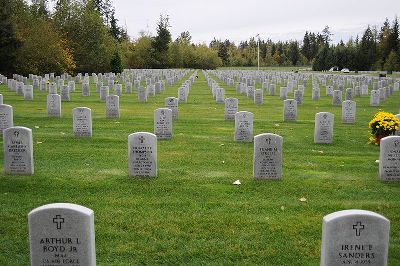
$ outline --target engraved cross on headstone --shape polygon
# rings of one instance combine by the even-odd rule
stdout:
[[[61,217],[61,215],[56,215],[55,219],[54,217],[53,219],[53,223],[56,223],[58,231],[59,230],[61,229],[61,224],[64,223],[64,218]]]
[[[143,136],[140,136],[139,139],[141,143],[143,143],[145,139]]]
[[[353,224],[353,228],[356,232],[356,236],[360,236],[361,232],[362,229],[363,231],[365,226],[360,223],[362,222],[358,221],[354,226]]]

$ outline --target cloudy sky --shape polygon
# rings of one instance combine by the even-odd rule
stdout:
[[[173,40],[183,31],[189,31],[195,43],[208,43],[215,37],[219,39],[229,39],[237,43],[259,34],[262,39],[283,40],[297,39],[301,41],[306,30],[316,32],[320,32],[327,24],[333,34],[332,38],[335,43],[342,39],[346,41],[352,36],[361,35],[368,25],[374,25],[381,26],[387,16],[391,22],[396,15],[400,16],[400,0],[305,0],[278,0],[272,1],[268,0],[202,0],[198,1],[162,0],[114,0],[114,5],[119,23],[127,27],[129,36],[136,39],[141,31],[149,32],[154,35],[156,27],[160,14],[169,16]]]

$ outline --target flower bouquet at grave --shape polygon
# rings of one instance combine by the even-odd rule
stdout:
[[[380,144],[380,140],[384,137],[392,135],[399,129],[400,124],[400,120],[393,114],[386,112],[377,112],[374,117],[369,123],[369,127],[371,131],[370,134],[369,141],[367,141],[371,144],[379,145]]]

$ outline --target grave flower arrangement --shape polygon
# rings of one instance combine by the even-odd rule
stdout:
[[[382,138],[387,136],[392,135],[399,129],[400,124],[400,120],[393,114],[386,112],[377,112],[374,117],[369,123],[370,132],[369,143],[372,144],[379,145]]]

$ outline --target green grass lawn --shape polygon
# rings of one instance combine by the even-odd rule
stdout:
[[[369,97],[357,98],[357,122],[352,125],[341,124],[341,107],[333,107],[321,85],[321,101],[311,101],[311,80],[306,87],[304,104],[298,107],[298,122],[282,122],[282,102],[278,96],[265,96],[263,105],[257,106],[244,96],[237,94],[234,88],[220,84],[226,91],[226,97],[238,97],[240,111],[254,112],[254,134],[273,133],[283,136],[283,177],[281,181],[255,181],[252,176],[253,144],[233,142],[234,121],[224,121],[224,105],[216,104],[200,70],[186,103],[179,106],[179,118],[173,125],[173,139],[169,141],[158,141],[158,177],[154,179],[128,178],[127,139],[129,134],[139,131],[153,132],[153,113],[156,108],[164,107],[164,98],[177,95],[179,84],[168,86],[163,93],[149,99],[148,103],[139,103],[136,93],[120,97],[121,119],[105,119],[105,103],[101,103],[93,85],[90,97],[82,97],[80,84],[71,96],[71,102],[62,102],[62,118],[47,118],[46,93],[35,91],[34,101],[25,101],[1,84],[0,91],[4,96],[4,102],[14,107],[14,124],[33,129],[35,172],[34,176],[7,176],[3,174],[3,151],[0,155],[0,265],[29,265],[29,251],[27,215],[32,209],[48,203],[65,202],[79,204],[94,210],[95,216],[97,265],[185,264],[196,265],[319,265],[322,223],[323,216],[344,209],[364,209],[382,214],[391,221],[389,265],[400,265],[400,183],[384,183],[379,181],[378,170],[379,147],[367,144],[369,121],[379,109],[394,113],[399,111],[400,92],[397,92],[379,107],[369,107]],[[314,120],[315,112],[328,111],[335,115],[334,143],[330,145],[318,145],[313,143]],[[72,135],[72,108],[84,105],[92,109],[93,125],[93,137],[78,139]],[[239,186],[231,185],[237,178],[243,183]],[[303,196],[307,202],[299,201]]]

